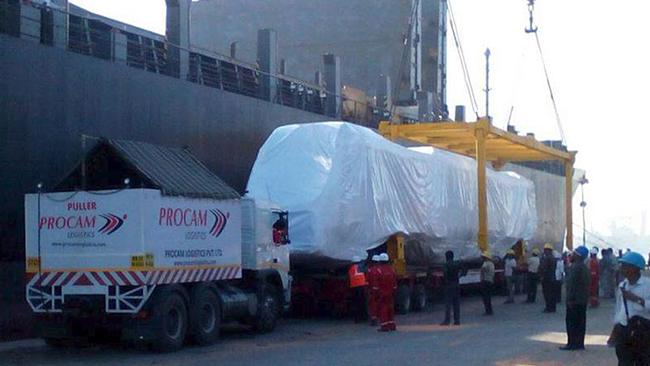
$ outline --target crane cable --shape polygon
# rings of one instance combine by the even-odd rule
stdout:
[[[556,101],[554,95],[553,90],[548,71],[547,67],[540,42],[538,32],[534,32],[537,46],[539,51],[540,57],[542,63],[547,84],[555,115],[557,124],[563,144],[564,144],[566,147],[567,143],[564,131],[560,117]]]
[[[549,75],[548,70],[543,53],[539,36],[538,31],[538,27],[534,25],[534,17],[533,19],[535,0],[528,0],[529,23],[529,27],[525,29],[525,33],[533,33],[535,36],[536,43],[539,53],[545,76],[549,92],[550,97],[553,107],[556,119],[557,126],[559,130],[562,142],[566,147],[567,143],[556,102],[554,95],[552,86]]]
[[[582,229],[593,238],[602,243],[607,245],[612,248],[614,247],[619,248],[618,245],[613,244],[610,242],[604,239],[598,235],[593,232],[589,230],[584,229],[585,228],[577,223],[573,223],[574,226],[580,229]]]
[[[460,37],[452,7],[452,0],[447,1],[448,8],[449,20],[454,40],[456,46],[460,61],[465,83],[470,100],[471,105],[477,119],[479,118],[478,107],[478,103],[477,103],[467,65],[463,49],[460,41]]]

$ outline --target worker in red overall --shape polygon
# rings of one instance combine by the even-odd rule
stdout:
[[[367,320],[367,302],[366,298],[367,288],[367,282],[362,259],[358,256],[354,256],[352,259],[352,263],[348,269],[349,286],[352,293],[352,299],[351,306],[354,317],[355,323],[359,323]]]
[[[590,307],[594,308],[599,306],[599,261],[597,257],[598,251],[599,251],[597,247],[593,247],[590,252],[590,257],[588,263],[591,279],[589,293]]]
[[[379,288],[379,284],[382,272],[379,262],[379,255],[373,255],[372,260],[368,268],[366,273],[368,305],[368,314],[371,326],[375,326],[378,324],[379,316],[379,301],[380,297]]]
[[[395,297],[394,297],[397,286],[397,280],[395,271],[389,263],[389,258],[386,253],[382,253],[380,256],[381,265],[380,263],[381,275],[379,285],[380,298],[379,301],[379,311],[380,329],[377,331],[396,331],[396,325],[394,319],[394,307]]]

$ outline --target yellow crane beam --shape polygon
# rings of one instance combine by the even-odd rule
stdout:
[[[508,162],[537,161],[563,161],[565,168],[565,189],[566,233],[566,247],[571,250],[573,246],[572,199],[572,187],[573,167],[577,151],[564,151],[550,147],[538,141],[533,136],[520,136],[494,127],[487,118],[482,118],[477,121],[468,123],[459,122],[426,123],[404,124],[393,124],[389,122],[380,122],[378,131],[386,138],[391,140],[406,139],[474,158],[477,162],[477,171],[479,224],[477,241],[481,251],[489,250],[488,235],[488,224],[486,180],[486,167],[487,161],[500,166]]]

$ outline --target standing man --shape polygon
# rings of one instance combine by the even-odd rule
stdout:
[[[633,329],[636,336],[632,339],[616,338],[616,354],[620,365],[629,365],[633,366],[650,365],[650,335],[647,328],[643,329],[638,325],[643,324],[650,327],[650,280],[640,274],[645,267],[645,261],[641,254],[634,252],[628,252],[620,260],[622,273],[625,279],[618,287],[616,294],[615,323],[623,327],[621,334],[630,334]]]
[[[394,319],[394,307],[395,299],[394,295],[397,287],[397,278],[393,268],[389,263],[389,255],[383,252],[380,256],[380,262],[381,274],[379,284],[379,314],[380,328],[378,331],[396,331],[396,325]]]
[[[614,266],[615,287],[621,282],[625,279],[624,278],[621,273],[620,268],[620,262],[619,264],[620,257],[617,257],[614,253],[614,249],[610,248],[611,257],[613,262]]]
[[[565,270],[564,259],[559,252],[554,250],[553,254],[556,260],[555,285],[555,297],[556,303],[560,303],[562,296],[562,287],[564,280],[565,274]]]
[[[600,261],[599,269],[600,277],[600,292],[604,298],[613,298],[615,295],[615,288],[616,284],[615,279],[615,265],[613,256],[613,252],[608,249],[602,249],[601,252],[602,257]]]
[[[494,281],[495,271],[494,263],[492,262],[492,258],[490,252],[484,251],[481,255],[483,262],[481,269],[480,275],[481,283],[481,292],[484,305],[485,313],[484,315],[493,315],[493,312],[491,300],[491,294]]]
[[[538,248],[534,248],[532,252],[532,256],[527,261],[528,266],[527,281],[527,298],[526,303],[535,303],[536,301],[537,287],[539,278],[538,276],[538,272],[540,264],[540,260],[539,256],[540,252]]]
[[[590,271],[590,281],[589,297],[590,307],[595,308],[599,306],[599,267],[599,261],[597,257],[599,251],[597,247],[593,247],[590,252],[590,257],[588,262],[588,266]]]
[[[371,263],[367,271],[367,275],[366,277],[368,285],[368,311],[371,326],[375,326],[378,324],[379,316],[379,283],[382,272],[379,262],[379,255],[372,255]]]
[[[580,246],[573,252],[572,259],[572,263],[567,274],[566,283],[566,325],[568,340],[567,344],[559,349],[564,350],[583,350],[586,330],[586,311],[589,294],[590,278],[590,274],[589,269],[585,263],[585,260],[589,254],[589,250],[584,246]]]
[[[539,271],[542,284],[543,295],[545,302],[545,306],[544,313],[555,313],[557,301],[555,297],[556,289],[556,261],[553,255],[553,246],[549,243],[544,244],[544,252],[540,261],[540,266]]]
[[[527,247],[527,243],[523,239],[519,239],[511,248],[515,254],[515,259],[517,263],[517,266],[514,272],[515,295],[525,293],[527,293],[527,261],[526,257]]]
[[[353,294],[352,302],[351,306],[355,323],[359,323],[367,320],[367,302],[366,298],[367,286],[368,285],[364,271],[361,265],[363,260],[358,256],[353,256],[351,264],[348,271],[349,286]]]
[[[443,288],[445,299],[445,317],[443,321],[440,325],[445,326],[450,325],[452,306],[453,310],[454,325],[460,325],[460,291],[459,278],[461,275],[461,267],[459,263],[454,260],[454,252],[450,250],[445,253],[446,262],[443,269]]]
[[[504,273],[506,281],[507,301],[506,299],[505,304],[509,304],[514,303],[515,280],[514,276],[514,272],[517,266],[514,250],[510,249],[506,252],[506,256],[504,258]]]

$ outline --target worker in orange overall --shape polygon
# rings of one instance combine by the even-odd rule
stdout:
[[[380,263],[381,274],[379,284],[380,299],[379,300],[379,311],[380,329],[377,331],[396,331],[396,325],[394,319],[394,311],[395,293],[397,286],[397,279],[395,271],[389,263],[389,255],[383,252],[380,256]]]
[[[598,251],[599,251],[597,247],[593,247],[590,252],[590,258],[588,263],[591,279],[589,293],[590,307],[594,308],[599,306],[599,261],[597,257]]]
[[[348,269],[349,286],[352,292],[352,302],[351,306],[354,317],[355,323],[359,323],[367,320],[367,302],[366,298],[367,286],[368,285],[364,271],[362,260],[359,256],[354,256],[352,259],[352,263]]]
[[[380,299],[379,284],[382,272],[379,262],[379,255],[373,255],[372,260],[366,272],[368,304],[368,313],[371,326],[375,326],[378,324],[379,316],[379,301]]]

